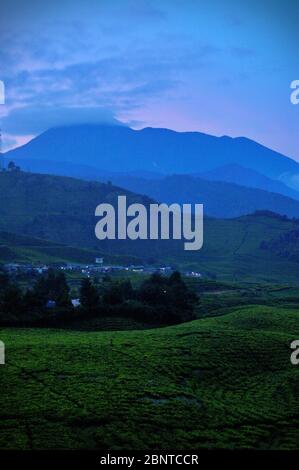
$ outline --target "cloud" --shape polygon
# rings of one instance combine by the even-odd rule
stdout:
[[[0,49],[1,78],[6,83],[6,105],[1,110],[3,131],[20,142],[20,136],[36,134],[51,126],[84,122],[112,122],[119,117],[152,125],[171,126],[174,121],[177,128],[187,129],[192,123],[192,129],[215,130],[215,121],[219,122],[217,133],[234,134],[239,131],[253,138],[258,135],[275,142],[280,136],[273,128],[289,128],[293,121],[292,110],[288,111],[288,117],[282,120],[282,110],[289,105],[287,86],[296,76],[296,48],[298,32],[295,10],[296,0],[289,0],[295,6],[287,9],[284,4],[273,7],[270,22],[268,3],[264,0],[253,0],[254,7],[241,4],[237,0],[200,2],[191,0],[46,0],[1,0]],[[274,87],[281,104],[275,110],[267,97]],[[268,125],[262,132],[259,116]],[[257,119],[243,109],[253,108]]]
[[[27,107],[13,110],[10,114],[2,119],[3,128],[7,134],[23,136],[31,134],[38,134],[52,127],[56,127],[68,125],[73,125],[86,123],[91,124],[123,125],[114,116],[112,112],[99,107],[89,108],[91,107],[62,107],[58,108],[54,107]]]
[[[17,139],[9,136],[8,135],[4,135],[2,138],[2,144],[3,146],[2,151],[6,151],[7,149],[15,147],[18,143]]]

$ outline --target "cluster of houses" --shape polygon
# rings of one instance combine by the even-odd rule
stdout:
[[[78,272],[88,276],[100,273],[104,274],[124,271],[136,273],[152,274],[153,273],[158,272],[166,274],[170,273],[174,270],[170,266],[152,267],[151,266],[135,265],[126,266],[120,265],[112,265],[96,264],[86,265],[70,263],[60,267],[64,271],[74,272]]]
[[[202,273],[194,271],[187,271],[189,272],[185,272],[184,275],[187,277],[193,277],[200,278],[202,277]]]
[[[9,263],[4,265],[5,270],[10,274],[18,274],[16,273],[30,274],[34,273],[41,274],[49,270],[49,266],[45,265],[36,265],[29,263],[25,264],[17,263]]]
[[[54,300],[48,300],[45,306],[46,306],[47,309],[52,309],[56,307],[56,301]],[[75,299],[71,299],[71,303],[74,308],[76,308],[80,307],[81,303],[79,298],[73,298]]]
[[[58,263],[46,265],[41,264],[37,265],[29,263],[25,264],[17,263],[9,263],[4,266],[7,272],[14,274],[42,274],[46,272],[51,268],[59,269],[65,272],[75,273],[79,273],[87,276],[91,276],[99,274],[112,274],[116,272],[126,271],[134,273],[147,274],[159,273],[162,274],[170,274],[173,272],[173,268],[169,266],[154,266],[132,265],[128,266],[116,265],[104,265],[104,261],[103,258],[96,258],[94,264],[66,263]],[[185,276],[198,278],[203,277],[201,273],[193,271],[190,271],[183,273]]]
[[[125,271],[136,273],[147,274],[159,273],[162,274],[170,274],[173,272],[173,268],[169,266],[164,266],[156,267],[152,266],[134,265],[126,266],[118,265],[104,265],[103,258],[96,258],[95,263],[88,265],[76,263],[67,263],[44,265],[36,265],[29,263],[25,264],[17,263],[9,263],[4,266],[7,272],[11,274],[42,274],[46,272],[51,268],[60,269],[65,272],[75,272],[83,274],[89,277],[100,273],[104,274]],[[193,271],[188,271],[183,274],[189,277],[202,277],[201,273]],[[77,297],[70,300],[74,308],[80,307],[80,301]],[[53,300],[49,300],[46,305],[46,308],[51,309],[56,307],[56,302]]]

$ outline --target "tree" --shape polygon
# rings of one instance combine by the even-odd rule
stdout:
[[[10,161],[8,165],[8,170],[12,171],[16,169],[16,166],[14,162],[12,161]]]
[[[12,284],[7,287],[2,294],[0,310],[5,313],[15,314],[19,314],[22,310],[23,306],[23,298],[21,289],[17,286]]]
[[[71,303],[69,294],[70,290],[64,273],[62,272],[61,272],[56,275],[55,289],[54,294],[55,294],[54,298],[55,302],[56,300],[57,306],[63,307],[69,307]]]
[[[98,306],[99,302],[99,296],[96,288],[91,282],[89,278],[85,278],[81,281],[80,292],[80,302],[82,307],[90,311],[94,309]]]
[[[175,271],[170,275],[169,280],[169,284],[172,285],[181,285],[183,283],[181,275],[179,271]]]
[[[0,292],[4,291],[8,286],[9,284],[9,277],[7,273],[2,269],[0,267]]]
[[[54,300],[57,306],[62,307],[69,307],[71,304],[69,294],[69,287],[66,280],[65,274],[61,272],[56,273],[52,268],[46,274],[41,276],[37,281],[33,289],[33,293],[36,297],[37,302],[41,303],[42,305],[46,304],[48,300]]]
[[[141,285],[138,293],[138,297],[141,301],[146,303],[150,305],[166,305],[169,303],[168,288],[168,281],[166,277],[164,277],[157,273],[153,273],[150,278],[144,281]]]
[[[171,303],[173,307],[173,314],[178,315],[181,320],[185,321],[193,318],[194,307],[198,304],[198,296],[192,291],[188,287],[183,280],[180,273],[176,271],[169,278],[168,282],[170,291],[169,294],[171,298]]]
[[[105,290],[103,296],[103,302],[109,305],[115,305],[120,304],[127,300],[134,299],[135,297],[135,293],[132,286],[131,282],[128,280],[123,280],[123,281],[111,283]]]
[[[189,289],[183,280],[179,272],[175,272],[168,278],[159,274],[154,274],[148,279],[141,284],[138,294],[138,299],[142,302],[155,308],[155,310],[160,312],[159,317],[160,321],[167,323],[167,322],[176,323],[182,321],[186,321],[194,318],[194,310],[195,306],[198,302],[198,296]]]

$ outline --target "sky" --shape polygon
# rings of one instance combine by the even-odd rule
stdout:
[[[223,135],[248,137],[299,161],[299,105],[290,104],[291,82],[299,78],[298,46],[299,42],[299,4],[298,0],[147,0],[0,0],[0,80],[4,81],[6,89],[6,104],[0,106],[0,116],[4,150],[21,145],[51,127],[81,123],[123,123],[137,129],[145,127],[163,127],[181,131],[198,131],[219,136]]]

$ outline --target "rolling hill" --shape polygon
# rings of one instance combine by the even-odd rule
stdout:
[[[197,177],[185,175],[175,175],[153,180],[131,176],[111,176],[112,183],[125,188],[135,193],[144,194],[158,201],[162,201],[168,203],[177,203],[181,204],[188,203],[194,204],[203,202],[205,214],[212,217],[223,218],[231,218],[252,213],[259,210],[267,210],[291,217],[299,218],[299,201],[283,195],[228,182],[216,181],[210,181]]]
[[[89,181],[98,181],[104,183],[111,182],[119,187],[124,188],[135,193],[144,194],[158,201],[185,203],[196,203],[200,202],[204,204],[206,215],[221,218],[230,218],[248,214],[258,210],[269,210],[290,217],[299,217],[299,194],[279,181],[271,180],[251,170],[243,169],[237,166],[238,171],[234,172],[235,165],[223,170],[219,169],[206,173],[202,176],[186,175],[174,175],[166,177],[159,173],[143,171],[138,171],[126,173],[108,172],[101,172],[83,165],[65,164],[58,165],[54,162],[47,162],[46,166],[41,165],[40,161],[30,160],[30,164],[24,166],[22,161],[20,165],[24,169],[29,168],[35,172],[46,169],[49,173],[42,171],[42,174],[50,174],[58,176],[69,176],[79,178]],[[243,177],[238,181],[237,175],[242,173]],[[231,178],[231,182],[224,180]],[[14,162],[20,163],[19,159]]]
[[[1,378],[0,449],[37,450],[90,449],[97,450],[166,450],[178,449],[183,450],[221,448],[232,449],[297,449],[299,436],[298,401],[299,368],[292,365],[290,343],[299,336],[299,310],[269,307],[253,306],[235,310],[224,316],[199,320],[172,327],[141,331],[105,332],[91,332],[39,329],[1,329],[1,338],[7,347],[8,360]]]
[[[245,168],[238,164],[230,164],[208,171],[197,176],[210,181],[218,181],[232,183],[248,187],[260,189],[270,192],[278,193],[294,199],[299,200],[299,192],[292,189],[283,183],[279,181],[271,179],[254,170],[247,168]]]
[[[90,125],[82,125],[53,128],[40,135],[27,144],[5,154],[6,160],[23,159],[23,168],[28,166],[26,160],[45,162],[55,162],[62,167],[67,164],[70,177],[75,174],[71,173],[71,165],[81,165],[82,175],[86,172],[90,175],[90,167],[97,171],[112,172],[151,171],[168,174],[188,174],[201,173],[225,165],[235,163],[252,169],[274,179],[292,179],[294,175],[299,174],[299,164],[295,161],[246,138],[216,137],[197,132],[177,132],[166,129],[147,128],[137,131],[124,126]],[[77,177],[79,171],[75,169]]]
[[[148,264],[169,264],[180,269],[199,271],[208,276],[226,280],[241,280],[271,282],[298,283],[298,261],[291,259],[287,259],[270,250],[262,249],[261,244],[285,235],[298,228],[298,222],[265,212],[233,219],[218,219],[206,218],[204,224],[204,246],[202,250],[188,253],[183,248],[183,240],[110,240],[100,241],[96,239],[94,232],[96,221],[94,214],[95,207],[102,202],[115,203],[117,195],[126,193],[129,202],[141,202],[147,206],[152,200],[111,185],[84,181],[69,178],[20,172],[0,173],[0,187],[2,203],[0,207],[0,231],[6,231],[29,237],[50,240],[55,243],[82,248],[103,253],[105,257],[119,255],[136,257]]]
[[[25,263],[45,264],[70,262],[79,263],[94,263],[96,257],[102,257],[103,253],[99,252],[98,250],[86,249],[72,246],[68,246],[62,243],[53,242],[46,240],[0,231],[0,263]],[[141,260],[131,256],[118,256],[110,254],[105,256],[105,262],[114,264],[131,263],[139,264]]]
[[[133,194],[128,191],[106,184],[85,181],[72,178],[34,174],[22,172],[2,172],[0,176],[1,206],[0,211],[1,217],[0,230],[31,236],[66,244],[99,249],[94,233],[94,229],[96,221],[94,214],[97,205],[104,202],[115,203],[119,194],[127,196],[128,203],[137,202],[149,204],[150,199]]]

